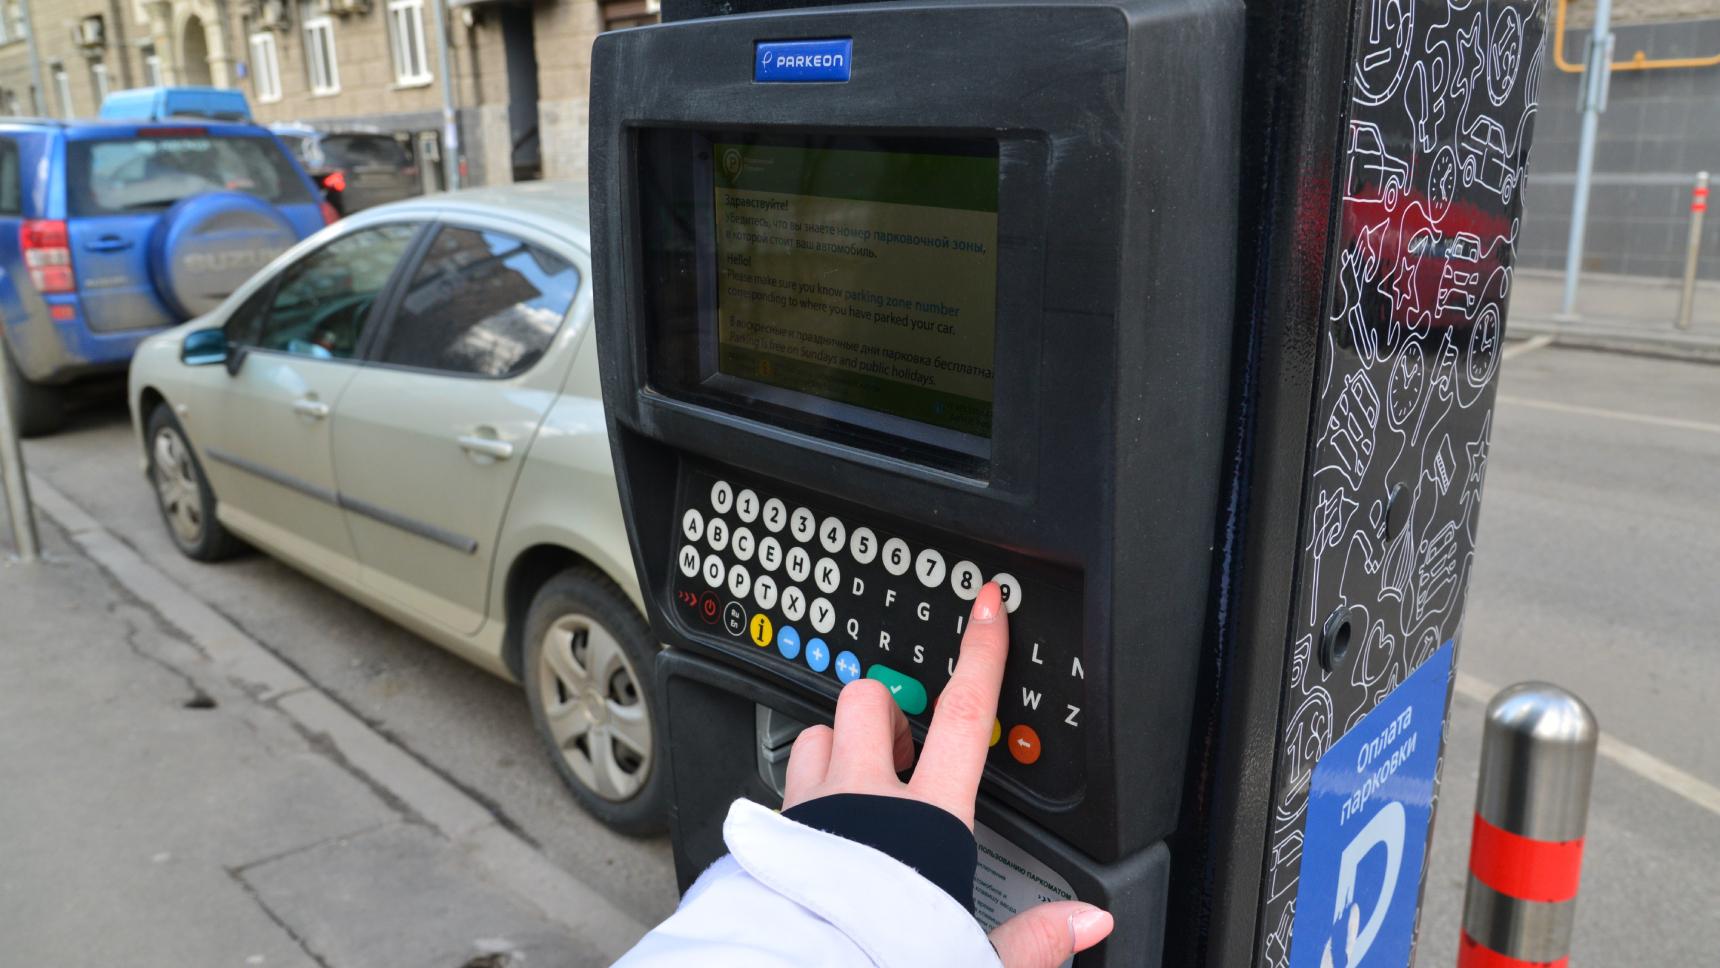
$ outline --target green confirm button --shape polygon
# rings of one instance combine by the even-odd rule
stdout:
[[[867,671],[867,678],[881,682],[888,688],[902,710],[908,714],[918,714],[924,712],[927,704],[927,694],[921,683],[914,679],[882,665],[875,664]]]

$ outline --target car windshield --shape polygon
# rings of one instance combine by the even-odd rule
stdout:
[[[73,217],[159,211],[186,197],[221,190],[244,192],[276,205],[314,202],[300,175],[274,140],[261,137],[196,135],[110,140],[74,140],[67,143],[68,177],[68,208]]]
[[[407,166],[409,162],[403,149],[393,138],[370,136],[347,136],[335,135],[326,137],[322,140],[321,147],[328,164],[337,167],[378,167],[399,168]]]

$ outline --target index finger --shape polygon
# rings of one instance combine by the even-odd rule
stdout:
[[[941,693],[910,788],[926,801],[943,808],[972,826],[974,804],[993,730],[1008,646],[1008,627],[998,584],[989,581],[976,597],[963,638],[960,656],[950,681]]]

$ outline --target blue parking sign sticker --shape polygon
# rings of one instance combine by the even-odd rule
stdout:
[[[1449,640],[1317,761],[1311,779],[1289,968],[1405,968],[1410,958],[1454,646]]]

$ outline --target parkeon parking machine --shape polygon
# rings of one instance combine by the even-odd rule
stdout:
[[[1404,966],[1412,957],[1452,666],[1474,544],[1546,11],[1536,3],[1358,0],[1348,7],[1279,1],[909,2],[791,7],[756,0],[664,0],[664,25],[601,35],[593,52],[590,174],[598,334],[617,475],[660,656],[656,703],[668,733],[674,855],[683,887],[723,851],[720,822],[735,796],[777,805],[788,748],[801,725],[828,721],[840,686],[864,675],[888,684],[920,737],[950,674],[970,600],[987,579],[1004,587],[1013,642],[981,799],[976,909],[987,925],[1039,900],[1074,896],[1112,909],[1119,927],[1082,965]]]

